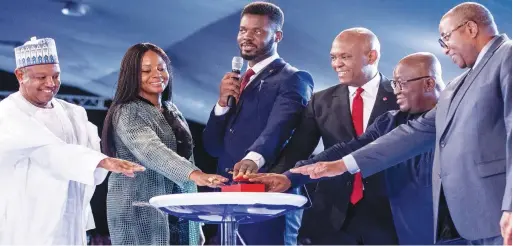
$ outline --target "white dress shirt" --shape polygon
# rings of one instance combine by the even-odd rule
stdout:
[[[367,127],[376,99],[381,79],[379,73],[361,87],[365,90],[361,94],[363,101],[363,130],[365,131]],[[353,101],[356,94],[357,87],[348,86],[349,94],[350,109],[352,114]]]
[[[353,174],[360,171],[360,169],[354,157],[350,154],[342,158],[343,161],[349,173]],[[492,44],[499,36],[497,35],[485,45],[478,55],[472,69],[474,69],[482,59],[482,58],[487,51],[488,51]]]
[[[260,72],[271,63],[275,60],[279,58],[279,56],[276,52],[275,54],[259,62],[252,67],[251,66],[250,68],[248,64],[247,70],[252,69],[255,73],[254,75],[250,77],[250,79],[245,87],[249,86],[254,78],[259,75]],[[243,160],[245,159],[254,161],[257,165],[259,169],[260,168],[265,164],[265,160],[262,155],[256,152],[251,151],[243,158]],[[223,107],[218,104],[220,103],[216,103],[214,110],[214,115],[219,116],[226,114],[230,108],[228,107]]]
[[[478,57],[477,57],[473,67],[471,68],[474,69],[482,59],[484,55],[489,49],[494,41],[498,39],[501,36],[497,35],[485,45],[478,55]]]

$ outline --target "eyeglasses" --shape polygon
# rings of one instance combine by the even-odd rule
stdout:
[[[397,80],[390,80],[392,88],[395,90],[398,89],[399,91],[403,89],[404,84],[414,81],[427,78],[429,78],[432,76],[421,76],[423,77],[418,77],[411,79],[403,81]]]
[[[455,31],[467,24],[470,21],[467,21],[459,25],[455,28],[449,32],[445,34],[442,34],[441,38],[438,39],[438,41],[441,47],[445,49],[449,48],[447,47],[449,46],[445,43],[448,41],[449,41],[451,34]]]

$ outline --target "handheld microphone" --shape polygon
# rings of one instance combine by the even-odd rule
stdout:
[[[232,58],[232,72],[239,74],[241,73],[241,69],[242,69],[244,61],[242,57],[236,57],[238,56]],[[235,106],[235,99],[232,95],[228,97],[227,106],[231,108]]]

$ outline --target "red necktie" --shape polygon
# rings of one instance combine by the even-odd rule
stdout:
[[[360,87],[356,90],[356,94],[353,100],[352,109],[352,119],[354,128],[357,136],[363,135],[364,124],[363,115],[364,108],[363,110],[363,100],[360,94],[365,90]],[[353,188],[350,198],[350,202],[354,205],[363,198],[363,183],[360,171],[354,175],[354,179]]]
[[[244,75],[243,75],[240,88],[240,94],[242,94],[242,92],[247,85],[250,79],[250,77],[254,75],[255,73],[252,69],[248,69]]]

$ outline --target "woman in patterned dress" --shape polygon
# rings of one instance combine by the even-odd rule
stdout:
[[[109,178],[107,200],[107,218],[112,243],[116,245],[126,244],[151,245],[200,245],[201,228],[198,223],[179,220],[178,218],[168,215],[148,205],[149,199],[155,196],[168,194],[197,192],[197,185],[215,187],[228,180],[220,176],[204,173],[195,166],[192,152],[193,146],[192,137],[186,121],[173,103],[169,101],[161,102],[161,95],[170,82],[170,60],[162,49],[150,43],[140,43],[129,48],[122,61],[116,93],[106,117],[102,134],[104,154],[138,163],[146,167],[146,171],[131,178],[112,173]]]

